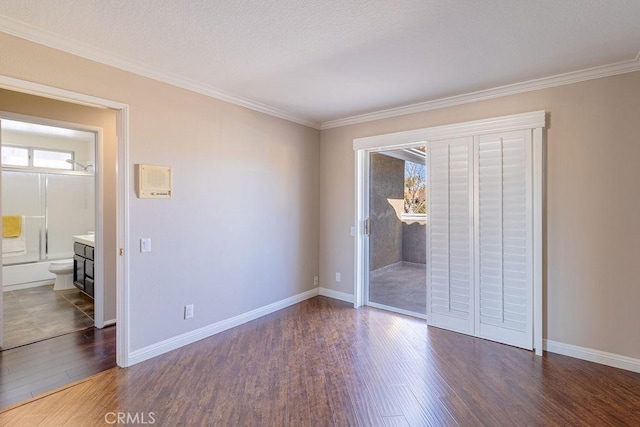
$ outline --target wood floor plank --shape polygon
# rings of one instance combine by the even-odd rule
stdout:
[[[126,369],[113,368],[90,380],[0,414],[0,426],[42,425],[103,425],[106,412],[153,413],[157,425],[372,426],[486,425],[497,426],[530,425],[560,426],[575,425],[637,425],[640,418],[640,375],[559,355],[549,354],[539,357],[527,351],[427,326],[420,320],[365,307],[355,311],[350,304],[322,297],[317,297]]]
[[[4,374],[0,376],[0,408],[5,407],[74,382],[111,368],[115,366],[115,327],[109,327],[101,330],[93,328],[89,330],[80,331],[42,341],[25,346],[7,350],[0,352],[0,368]]]
[[[410,425],[404,416],[386,416],[388,417],[383,417],[384,426],[389,427],[410,427]]]

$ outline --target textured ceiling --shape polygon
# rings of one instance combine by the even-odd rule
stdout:
[[[132,61],[201,85],[273,107],[314,123],[318,123],[410,104],[438,99],[618,62],[636,59],[640,48],[640,0],[617,0],[610,2],[598,0],[468,0],[464,1],[418,0],[377,1],[277,0],[1,0],[0,16],[42,29],[112,55],[119,60]]]

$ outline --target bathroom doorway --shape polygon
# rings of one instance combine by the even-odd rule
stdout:
[[[96,226],[102,220],[96,214],[96,175],[97,171],[96,150],[102,131],[97,128],[4,113],[0,119],[0,144],[2,155],[2,269],[3,339],[0,349],[6,350],[92,327],[96,322],[96,306],[102,304],[102,292],[96,293],[95,289],[100,287],[102,262],[94,256],[96,246],[102,245],[95,235]],[[80,248],[83,256],[76,255]]]
[[[0,409],[16,403],[69,384],[115,366],[129,366],[128,349],[127,259],[124,255],[127,249],[128,233],[128,202],[127,191],[129,180],[127,153],[128,137],[128,105],[117,102],[20,80],[0,75],[0,119],[36,122],[42,124],[79,130],[103,130],[96,149],[94,171],[96,207],[95,242],[95,327],[67,334],[15,348],[0,353],[0,372],[7,373],[0,376]],[[2,295],[0,291],[0,321],[2,320]],[[3,328],[0,322],[0,343]]]

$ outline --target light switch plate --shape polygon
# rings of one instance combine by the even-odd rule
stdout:
[[[147,252],[151,252],[151,239],[149,238],[144,238],[140,239],[140,252],[144,253]]]

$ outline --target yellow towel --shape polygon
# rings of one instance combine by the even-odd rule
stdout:
[[[2,238],[16,238],[21,236],[22,232],[22,216],[18,215],[11,215],[7,216],[2,216]]]

